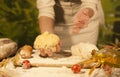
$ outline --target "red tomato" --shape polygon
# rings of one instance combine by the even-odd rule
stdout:
[[[79,73],[81,70],[81,66],[78,64],[76,64],[71,67],[73,68],[71,68],[74,73]]]
[[[24,60],[23,63],[30,63],[30,61],[28,60]]]

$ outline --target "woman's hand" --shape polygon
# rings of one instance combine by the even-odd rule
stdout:
[[[45,49],[41,48],[40,51],[40,56],[44,57],[53,56],[54,51],[53,53],[52,49],[49,48]],[[61,42],[59,42],[56,46],[56,52],[60,52],[61,48]]]
[[[94,13],[92,9],[90,8],[83,8],[85,9],[81,9],[75,16],[74,22],[73,29],[72,33],[74,34],[78,34],[80,30],[81,29],[85,27],[86,27],[87,23],[88,24],[90,17],[92,17]]]

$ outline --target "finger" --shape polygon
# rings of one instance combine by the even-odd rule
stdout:
[[[80,32],[80,28],[81,30],[84,26],[83,27],[84,23],[78,23],[74,25],[72,29],[72,34],[78,34]]]
[[[89,10],[87,9],[83,9],[82,12],[83,14],[88,15],[89,15]]]
[[[86,25],[89,19],[88,17],[84,18],[85,17],[81,18],[77,18],[74,22],[74,26],[77,27],[81,27],[81,28],[85,26],[85,23]]]
[[[44,52],[46,51],[42,48],[40,48],[40,56],[42,57],[46,57],[48,55]]]
[[[78,34],[80,32],[80,28],[75,28],[72,30],[72,34]]]
[[[60,52],[61,48],[60,44],[56,45],[56,52]]]
[[[80,26],[74,25],[72,28],[73,31],[78,31],[84,27],[82,26]]]
[[[83,21],[78,21],[78,22],[74,24],[73,28],[83,28],[85,24],[85,22]]]
[[[76,28],[82,28],[86,27],[87,24],[89,20],[89,18],[84,19],[86,18],[79,20],[79,18],[77,22],[76,20],[74,23],[73,29],[74,28],[78,27]]]
[[[76,19],[74,22],[74,23],[79,22],[83,22],[84,20],[84,22],[89,20],[89,16],[84,15],[80,15],[82,16],[77,18]]]
[[[49,56],[53,56],[53,53],[51,49],[49,47],[46,51],[47,55]]]
[[[81,12],[83,13],[78,13],[78,14],[75,19],[75,21],[83,21],[88,20],[89,16],[89,15],[85,13],[87,12]]]
[[[62,41],[59,41],[58,45],[61,47],[62,45]]]

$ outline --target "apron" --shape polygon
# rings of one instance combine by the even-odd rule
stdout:
[[[56,19],[55,23],[56,21],[55,26],[55,32],[60,38],[62,42],[62,50],[68,50],[72,47],[70,46],[77,44],[81,42],[88,42],[94,44],[96,44],[98,36],[99,22],[99,20],[97,19],[93,21],[92,21],[87,25],[88,26],[80,30],[79,34],[74,35],[71,33],[73,24],[73,19],[74,15],[78,12],[80,8],[81,2],[80,0],[55,0],[56,3],[54,7],[55,13],[55,21]]]

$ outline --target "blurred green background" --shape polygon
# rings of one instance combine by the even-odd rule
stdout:
[[[38,19],[37,17],[38,15],[36,7],[35,0],[0,0],[0,37],[5,37],[10,38],[18,43],[19,47],[25,44],[29,44],[32,45],[35,38],[39,33],[38,26]]]
[[[25,44],[28,44],[33,45],[34,40],[37,35],[41,33],[39,33],[38,24],[38,11],[36,7],[36,0],[0,0],[0,38],[5,37],[10,38],[18,43],[19,47]],[[98,44],[105,44],[110,42],[114,42],[115,39],[120,39],[120,7],[120,0],[102,0],[103,10],[104,8],[105,20],[105,26],[101,26],[100,31],[99,39],[98,40]]]

